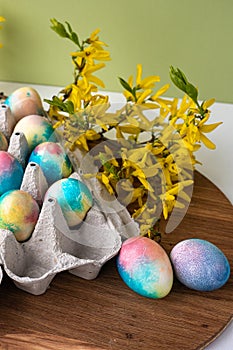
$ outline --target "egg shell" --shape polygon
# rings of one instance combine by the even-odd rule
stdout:
[[[30,194],[24,191],[20,190],[15,190],[7,192],[0,197],[0,228],[9,230],[13,232],[17,240],[21,242],[27,240],[31,235],[33,231],[39,216],[39,207],[37,203]]]
[[[169,294],[171,290],[173,282],[173,270],[168,256],[164,249],[156,242],[148,238],[139,236],[130,238],[123,242],[117,261],[117,266],[119,274],[128,287],[137,293],[143,296],[156,299],[157,298],[162,298]]]
[[[8,148],[8,142],[4,134],[0,131],[0,150],[6,151]]]
[[[24,134],[28,144],[29,150],[30,153],[35,147],[41,143],[49,141],[51,142],[55,142],[57,141],[56,136],[54,130],[52,126],[47,119],[41,116],[37,115],[29,115],[20,120],[16,125],[14,129],[14,133],[19,132]]]
[[[213,291],[223,286],[227,281],[230,275],[230,265],[226,257],[220,249],[215,245],[205,240],[194,238],[196,239],[188,239],[180,242],[174,246],[170,254],[171,259],[176,277],[183,284],[189,288],[200,291]]]
[[[34,88],[30,87],[21,87],[13,92],[5,101],[4,103],[10,107],[12,115],[13,115],[16,121],[16,122],[26,116],[36,114],[40,115],[44,115],[44,111],[42,103],[40,96],[36,90]]]
[[[6,151],[0,151],[0,195],[10,190],[19,189],[22,181],[24,172],[22,166],[16,158]]]
[[[33,162],[39,165],[42,170],[45,177],[49,186],[55,182],[70,175],[72,171],[72,166],[70,161],[62,146],[58,143],[50,142],[44,142],[35,147],[31,154],[29,158],[29,162]]]
[[[76,179],[72,178],[68,178],[66,179],[62,179],[54,183],[47,191],[45,196],[45,200],[51,197],[56,199],[61,209],[69,227],[74,227],[80,224],[85,217],[88,211],[93,205],[93,200],[92,195],[90,191],[86,185],[82,182]]]

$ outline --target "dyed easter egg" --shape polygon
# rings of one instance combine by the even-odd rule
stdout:
[[[6,151],[8,148],[8,142],[4,134],[0,131],[0,150]]]
[[[86,185],[80,181],[76,179],[70,178],[62,179],[54,183],[48,190],[45,196],[45,201],[49,198],[55,198],[60,206],[64,216],[66,220],[69,227],[73,227],[81,223],[85,216],[87,212],[91,207],[93,203],[93,199],[91,193]]]
[[[10,190],[16,189],[20,188],[24,173],[22,165],[20,164],[18,160],[9,153],[5,151],[0,151],[0,195]]]
[[[9,106],[12,114],[17,122],[18,121],[22,118],[26,116],[35,114],[42,115],[44,114],[44,112],[41,99],[37,91],[34,89],[30,87],[23,87],[16,90],[6,99],[4,103]]]
[[[20,190],[14,190],[7,192],[0,197],[0,228],[9,230],[13,232],[17,240],[21,242],[27,240],[31,235],[33,231],[37,221],[39,214],[39,207],[37,203],[30,194],[24,191]]]
[[[174,269],[175,275],[179,281],[189,288],[200,291],[212,291],[221,287],[226,283],[230,275],[230,266],[226,257],[218,247],[208,241],[200,239],[187,239],[176,244],[171,251],[170,256]]]
[[[48,184],[50,185],[58,180],[59,180],[70,175],[72,171],[72,166],[70,161],[62,146],[58,143],[52,142],[44,142],[35,147],[31,154],[29,158],[29,162],[33,162],[38,164],[42,170]]]
[[[148,238],[139,236],[140,237],[132,237],[123,242],[117,261],[117,266],[119,274],[128,287],[140,295],[151,298],[163,298],[170,292],[173,282],[173,270],[168,256],[162,247],[154,241]]]
[[[24,134],[28,144],[30,152],[39,144],[47,141],[56,142],[56,138],[53,127],[52,126],[44,117],[37,115],[29,115],[20,120],[16,125],[14,129],[14,132],[21,132]]]

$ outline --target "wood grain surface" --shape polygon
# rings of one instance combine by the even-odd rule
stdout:
[[[191,350],[202,349],[216,337],[227,325],[233,317],[233,278],[232,273],[226,285],[220,289],[213,292],[199,292],[190,290],[175,280],[171,293],[163,299],[157,300],[147,299],[136,294],[128,288],[120,278],[116,269],[115,258],[104,265],[98,277],[91,281],[84,280],[66,272],[56,275],[46,293],[40,296],[33,296],[16,288],[12,281],[5,274],[0,289],[0,349],[33,349],[38,350],[45,349],[122,350],[126,349],[135,350],[141,349],[146,350]],[[175,243],[183,239],[193,237],[206,239],[217,245],[227,257],[232,269],[233,263],[233,208],[231,204],[219,190],[208,180],[196,172],[193,198],[186,216],[177,229],[163,238],[162,243],[168,254]]]

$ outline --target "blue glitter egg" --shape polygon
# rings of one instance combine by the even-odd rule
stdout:
[[[47,191],[45,197],[45,201],[49,198],[55,198],[60,206],[64,216],[66,220],[69,227],[73,227],[80,224],[85,217],[87,212],[91,207],[93,203],[93,199],[91,193],[86,185],[77,179],[71,178],[62,179],[54,183]]]
[[[174,271],[177,278],[180,282],[189,288],[200,291],[213,291],[223,286],[229,278],[230,274],[230,265],[226,257],[218,247],[208,241],[200,239],[187,239],[176,244],[173,248],[170,254],[171,261],[173,265]]]

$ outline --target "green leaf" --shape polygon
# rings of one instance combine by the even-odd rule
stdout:
[[[186,77],[182,71],[178,68],[177,69],[177,73],[179,76],[179,78],[183,80],[184,84],[187,84],[188,82],[187,78]]]
[[[186,89],[186,93],[196,104],[197,102],[198,92],[196,88],[190,83],[188,83]]]
[[[52,24],[51,29],[55,31],[58,35],[64,38],[68,38],[69,39],[73,42],[80,48],[81,48],[78,36],[75,32],[73,32],[71,25],[67,22],[64,23],[67,25],[68,31],[66,30],[65,26],[54,18],[52,19],[50,19],[50,20]]]
[[[186,93],[186,82],[183,75],[181,71],[177,69],[176,71],[172,65],[170,68],[170,77],[175,86],[179,88],[181,90]]]
[[[74,114],[74,107],[73,102],[68,100],[69,101],[67,101],[64,103],[66,107],[66,112],[68,112],[70,114]]]
[[[175,69],[172,65],[170,68],[170,77],[175,86],[177,87],[190,97],[198,106],[197,96],[198,98],[198,91],[194,85],[189,82],[188,81],[184,73],[178,68]]]
[[[52,24],[51,29],[55,31],[58,35],[62,37],[69,38],[69,35],[66,30],[64,25],[56,20],[55,18],[51,19],[50,20]]]
[[[78,36],[72,29],[71,25],[66,21],[67,22],[65,22],[68,28],[69,32],[69,37],[71,41],[72,41],[81,48],[80,46],[80,42],[79,41]]]
[[[74,32],[72,32],[71,37],[70,37],[73,42],[80,48],[81,48],[80,41],[79,43],[78,35]]]
[[[44,103],[45,102],[52,106],[56,107],[61,111],[66,112],[70,114],[74,114],[74,107],[73,102],[68,100],[64,102],[61,100],[56,96],[54,96],[52,100],[44,99]]]
[[[119,77],[120,82],[124,89],[128,91],[129,91],[132,95],[133,91],[131,87],[124,79]]]

